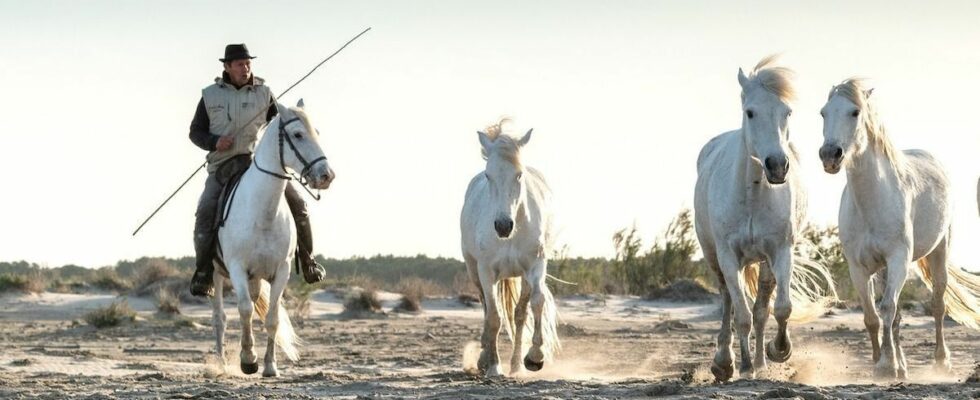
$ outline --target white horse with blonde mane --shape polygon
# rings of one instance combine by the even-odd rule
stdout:
[[[551,192],[541,173],[523,164],[520,157],[520,150],[531,139],[531,129],[520,138],[510,135],[510,120],[503,119],[478,134],[483,156],[487,161],[485,170],[474,177],[467,188],[461,218],[462,253],[471,279],[478,287],[484,310],[484,325],[478,369],[489,377],[502,375],[497,348],[497,342],[503,315],[506,329],[514,344],[510,367],[510,375],[521,374],[522,366],[531,371],[538,371],[559,352],[560,344],[557,335],[557,310],[551,293],[546,285],[547,265],[553,231],[550,206]],[[521,363],[527,336],[532,334],[531,347]],[[529,303],[534,316],[528,318]]]
[[[900,151],[891,144],[870,100],[872,89],[866,89],[860,80],[850,79],[832,88],[827,102],[821,111],[824,121],[824,143],[819,152],[825,171],[835,175],[843,166],[846,171],[847,183],[842,195],[839,217],[840,235],[853,284],[860,298],[876,364],[874,374],[878,378],[907,378],[907,364],[899,339],[901,317],[897,306],[899,295],[908,277],[910,262],[917,261],[919,276],[933,292],[932,312],[935,320],[936,339],[935,364],[938,370],[948,372],[951,367],[950,355],[943,336],[943,320],[946,313],[958,322],[975,329],[980,328],[980,279],[946,262],[950,245],[951,214],[949,196],[949,183],[943,168],[929,153],[921,150]],[[883,268],[885,285],[881,303],[881,319],[875,308],[872,275]],[[882,319],[884,323],[879,347],[879,335]]]
[[[742,89],[742,128],[719,135],[707,143],[701,151],[697,162],[698,176],[695,191],[695,228],[706,261],[717,274],[723,303],[721,330],[718,337],[718,348],[710,369],[718,381],[727,381],[733,376],[732,327],[733,314],[741,352],[740,377],[751,378],[767,367],[766,358],[774,362],[786,362],[793,352],[787,325],[792,314],[795,321],[822,315],[836,295],[829,272],[825,267],[794,255],[795,240],[801,233],[805,219],[806,197],[798,176],[797,152],[789,141],[788,119],[791,113],[790,102],[794,96],[790,69],[771,66],[775,58],[771,56],[762,60],[747,77],[739,68],[738,81]],[[765,328],[771,308],[771,294],[776,291],[774,311],[779,330],[774,340],[765,345]],[[751,358],[749,344],[753,323],[756,337],[754,363]],[[754,296],[754,306],[750,309],[749,302]]]
[[[240,362],[242,373],[251,374],[258,371],[258,359],[253,347],[253,310],[264,323],[269,338],[265,355],[263,377],[277,376],[276,344],[290,360],[298,360],[298,341],[287,312],[280,301],[290,275],[290,266],[296,246],[296,234],[292,217],[284,197],[284,191],[291,174],[299,173],[298,181],[317,189],[326,189],[335,177],[318,142],[318,135],[303,109],[302,99],[295,109],[277,104],[279,114],[267,126],[256,148],[252,164],[240,179],[236,191],[227,204],[226,218],[218,233],[220,256],[225,266],[219,264],[214,275],[213,317],[217,343],[216,350],[219,357],[224,361],[224,336],[226,325],[226,316],[223,309],[223,290],[225,278],[230,280],[236,294],[242,328]]]

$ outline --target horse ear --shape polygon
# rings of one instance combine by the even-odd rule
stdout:
[[[481,143],[482,147],[488,151],[489,151],[492,146],[493,140],[491,139],[490,138],[488,134],[481,131],[477,131],[480,143]]]
[[[871,89],[866,90],[864,94],[865,96],[865,98],[870,98],[874,90],[874,88],[869,88]]]
[[[739,68],[738,73],[738,81],[741,87],[744,89],[748,82],[748,79],[741,68]]]
[[[518,144],[521,148],[522,147],[528,143],[531,137],[532,131],[533,133],[533,128],[530,128],[520,140],[519,138]]]
[[[287,110],[287,107],[282,104],[278,102],[275,102],[278,113],[280,116],[284,115],[286,110]]]
[[[300,98],[297,103],[296,107],[301,109],[304,108],[304,102],[302,98]]]

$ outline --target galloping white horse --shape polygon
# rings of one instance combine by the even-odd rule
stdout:
[[[327,189],[334,176],[318,143],[318,135],[303,110],[303,103],[301,99],[296,108],[288,108],[278,104],[278,116],[269,123],[257,146],[252,164],[241,178],[235,193],[229,202],[226,220],[218,235],[221,255],[226,269],[218,266],[214,279],[213,316],[219,357],[224,358],[224,335],[226,318],[223,308],[223,281],[229,277],[236,294],[243,332],[241,339],[241,370],[250,375],[258,370],[257,354],[253,349],[252,319],[254,310],[264,322],[268,335],[268,346],[265,354],[263,376],[278,376],[275,348],[277,343],[289,360],[298,360],[298,341],[286,311],[281,303],[281,297],[290,275],[290,265],[296,245],[295,227],[284,197],[284,191],[291,171],[300,171],[300,185],[304,182],[317,189]]]
[[[531,129],[523,137],[517,138],[504,131],[511,125],[509,119],[504,119],[478,133],[483,155],[487,162],[486,169],[471,180],[467,189],[461,217],[462,251],[472,281],[479,286],[484,310],[484,328],[478,368],[488,376],[502,375],[497,348],[502,314],[506,319],[505,326],[514,344],[510,373],[515,375],[521,371],[525,335],[533,333],[532,345],[522,365],[533,372],[538,370],[561,349],[557,334],[557,312],[552,295],[545,283],[548,257],[553,232],[550,205],[551,191],[540,172],[521,163],[520,150],[531,138]],[[529,301],[533,312],[532,322],[527,319]]]
[[[942,371],[950,371],[951,363],[943,335],[943,320],[946,313],[967,327],[980,328],[980,279],[947,263],[951,219],[948,181],[942,166],[927,152],[920,150],[899,151],[891,144],[870,100],[872,90],[865,88],[860,80],[850,79],[832,88],[828,101],[820,112],[824,118],[824,143],[819,152],[825,171],[835,175],[843,166],[846,170],[847,184],[842,195],[839,215],[840,235],[853,284],[860,298],[866,326],[871,339],[876,378],[907,378],[907,363],[899,342],[900,314],[897,305],[899,295],[908,275],[910,262],[918,261],[920,277],[933,291],[932,311],[936,328],[935,366]],[[881,321],[875,307],[872,275],[884,267],[885,283],[881,304],[884,327],[879,348],[879,329]]]
[[[739,339],[741,355],[740,376],[749,377],[766,368],[766,357],[775,362],[784,362],[790,358],[793,349],[786,325],[797,304],[795,319],[820,315],[836,295],[828,269],[793,255],[793,244],[803,228],[806,208],[805,194],[796,172],[798,168],[797,153],[789,141],[788,119],[791,113],[789,102],[794,98],[790,69],[771,66],[775,58],[771,56],[762,60],[747,77],[739,68],[738,81],[742,89],[742,128],[714,137],[700,152],[697,165],[698,175],[695,191],[695,227],[706,261],[717,272],[723,304],[721,330],[718,337],[718,348],[711,369],[717,380],[725,381],[733,377],[732,312]],[[776,338],[765,347],[765,326],[769,317],[771,296],[775,288],[776,294],[774,310],[779,329]],[[749,339],[754,328],[756,334],[755,361],[750,358]],[[826,292],[817,283],[818,276],[825,280],[828,288]],[[756,294],[753,309],[748,305],[752,292]]]

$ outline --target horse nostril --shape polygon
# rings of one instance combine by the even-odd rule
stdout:
[[[840,159],[842,156],[843,155],[842,148],[838,147],[837,147],[834,153],[834,158],[836,159]]]
[[[513,228],[513,221],[508,219],[506,220],[502,219],[494,220],[494,227],[499,236],[508,236]]]
[[[788,161],[786,158],[776,157],[767,157],[764,163],[766,168],[770,170],[781,169],[788,169]]]

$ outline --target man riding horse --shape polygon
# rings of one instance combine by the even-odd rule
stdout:
[[[190,140],[201,149],[207,150],[208,176],[197,207],[194,234],[194,243],[196,255],[196,269],[191,282],[191,293],[196,296],[209,296],[213,294],[214,253],[218,223],[217,212],[222,191],[229,181],[240,175],[249,167],[258,138],[258,131],[277,114],[276,100],[262,79],[252,74],[250,60],[256,58],[251,56],[245,44],[228,44],[225,49],[225,57],[218,60],[224,64],[223,76],[215,79],[215,83],[205,88],[190,127]],[[285,198],[296,225],[298,240],[298,258],[306,283],[314,283],[324,279],[325,271],[313,257],[313,242],[309,216],[305,203],[295,186],[290,183],[285,188]]]

